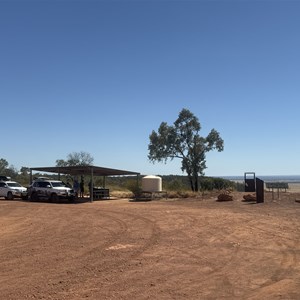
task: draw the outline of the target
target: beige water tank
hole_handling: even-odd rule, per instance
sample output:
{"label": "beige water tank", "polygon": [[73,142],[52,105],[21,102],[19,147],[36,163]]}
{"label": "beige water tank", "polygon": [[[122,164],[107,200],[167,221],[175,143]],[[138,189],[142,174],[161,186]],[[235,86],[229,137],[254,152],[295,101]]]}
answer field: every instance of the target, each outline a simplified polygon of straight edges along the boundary
{"label": "beige water tank", "polygon": [[162,178],[158,176],[150,175],[148,175],[142,178],[142,189],[143,191],[154,192],[158,192],[162,191]]}

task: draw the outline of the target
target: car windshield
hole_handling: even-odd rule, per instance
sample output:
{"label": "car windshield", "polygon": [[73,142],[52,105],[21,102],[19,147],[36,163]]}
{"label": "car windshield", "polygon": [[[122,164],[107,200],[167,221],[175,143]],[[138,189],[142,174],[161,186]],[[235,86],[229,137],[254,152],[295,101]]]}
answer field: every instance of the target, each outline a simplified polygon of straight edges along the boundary
{"label": "car windshield", "polygon": [[19,183],[15,182],[10,182],[6,184],[10,187],[22,187]]}
{"label": "car windshield", "polygon": [[64,187],[66,186],[62,183],[64,182],[51,182],[52,186],[55,187]]}

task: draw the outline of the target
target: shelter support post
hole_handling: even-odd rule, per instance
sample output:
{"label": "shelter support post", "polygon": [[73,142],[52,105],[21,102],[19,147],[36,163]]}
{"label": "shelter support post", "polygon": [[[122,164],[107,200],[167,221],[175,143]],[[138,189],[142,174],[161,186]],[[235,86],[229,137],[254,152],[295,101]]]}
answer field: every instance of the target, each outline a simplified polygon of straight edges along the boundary
{"label": "shelter support post", "polygon": [[92,196],[94,196],[93,193],[94,195],[93,190],[94,185],[93,172],[93,168],[91,168],[91,177],[90,188],[89,186],[90,190],[90,202],[93,202],[94,198],[93,200],[94,197]]}

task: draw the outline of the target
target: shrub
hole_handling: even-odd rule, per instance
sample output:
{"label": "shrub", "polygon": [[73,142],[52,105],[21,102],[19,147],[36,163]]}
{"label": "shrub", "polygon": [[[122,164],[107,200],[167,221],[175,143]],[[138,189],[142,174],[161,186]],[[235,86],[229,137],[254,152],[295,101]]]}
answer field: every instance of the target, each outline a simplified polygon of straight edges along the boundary
{"label": "shrub", "polygon": [[130,191],[136,196],[141,194],[142,190],[141,186],[137,183],[137,181],[132,179],[128,179],[125,185],[128,190]]}

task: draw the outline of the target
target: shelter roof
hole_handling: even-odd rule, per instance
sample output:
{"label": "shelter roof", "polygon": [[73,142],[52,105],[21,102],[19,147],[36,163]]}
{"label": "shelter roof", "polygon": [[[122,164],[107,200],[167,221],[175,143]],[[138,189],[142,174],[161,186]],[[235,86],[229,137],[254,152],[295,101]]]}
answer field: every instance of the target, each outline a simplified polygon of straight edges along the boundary
{"label": "shelter roof", "polygon": [[140,175],[140,173],[138,172],[134,172],[130,171],[122,170],[107,168],[96,166],[92,166],[88,165],[90,166],[76,166],[56,167],[58,166],[52,167],[39,167],[29,168],[33,171],[37,171],[55,173],[59,174],[80,175],[89,175],[93,174],[93,176],[107,176],[128,175]]}

